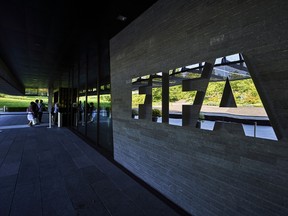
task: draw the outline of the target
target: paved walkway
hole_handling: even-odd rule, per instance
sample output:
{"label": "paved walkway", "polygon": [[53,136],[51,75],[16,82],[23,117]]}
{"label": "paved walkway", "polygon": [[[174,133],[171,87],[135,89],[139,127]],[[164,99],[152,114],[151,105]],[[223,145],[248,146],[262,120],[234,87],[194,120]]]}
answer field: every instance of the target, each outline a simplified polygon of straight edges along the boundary
{"label": "paved walkway", "polygon": [[67,128],[48,128],[44,126],[13,129],[2,129],[0,136],[0,216],[57,216],[72,216],[76,215],[97,216],[107,215],[111,216],[136,216],[140,215],[147,216],[158,216],[163,215],[167,216],[180,215],[186,214],[156,194],[153,193],[93,148],[86,143]]}
{"label": "paved walkway", "polygon": [[[226,114],[237,115],[241,116],[241,115],[245,116],[262,117],[267,117],[267,114],[264,108],[262,107],[242,107],[240,106],[235,108],[231,107],[224,107],[212,106],[202,105],[201,110],[201,112],[205,113],[214,114],[212,113],[222,114]],[[171,103],[169,108],[170,112],[182,112],[182,105],[186,103],[182,102],[184,101],[180,102]]]}

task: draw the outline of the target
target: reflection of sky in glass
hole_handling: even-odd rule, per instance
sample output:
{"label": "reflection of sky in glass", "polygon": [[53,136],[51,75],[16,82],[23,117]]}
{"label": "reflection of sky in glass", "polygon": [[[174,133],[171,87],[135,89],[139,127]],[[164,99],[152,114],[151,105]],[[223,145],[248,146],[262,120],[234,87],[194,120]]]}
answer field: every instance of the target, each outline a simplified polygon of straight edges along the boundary
{"label": "reflection of sky in glass", "polygon": [[190,69],[197,68],[201,65],[204,65],[204,62],[200,63],[199,63],[186,66],[186,68]]}
{"label": "reflection of sky in glass", "polygon": [[[211,79],[217,81],[226,80],[227,76],[231,80],[243,79],[247,78],[251,78],[246,65],[241,54],[237,53],[238,54],[234,54],[218,58],[215,61]],[[182,80],[200,78],[202,70],[206,62],[199,62],[199,63],[188,65],[183,67],[179,67],[173,70],[169,70],[169,77],[170,75],[169,82],[170,86],[177,85],[181,84]],[[161,72],[154,73],[156,74],[132,78],[133,87],[131,88],[136,89],[141,86],[145,86],[148,85],[148,81],[151,75],[153,80],[152,87],[157,87],[162,85],[162,80],[163,73]]]}
{"label": "reflection of sky in glass", "polygon": [[146,76],[142,76],[141,79],[149,79],[150,77],[150,75],[144,75]]}
{"label": "reflection of sky in glass", "polygon": [[[217,65],[219,66],[215,66],[212,73],[212,79],[217,80],[223,80],[227,78],[227,76],[230,80],[250,78],[250,75],[246,66],[245,62],[237,63],[226,65],[218,65],[226,62],[227,63],[231,63],[243,60],[243,58],[239,58],[241,54],[237,53],[239,54],[235,54],[224,57],[218,58],[215,61],[215,65]],[[224,59],[225,57],[225,61],[223,61]]]}
{"label": "reflection of sky in glass", "polygon": [[[231,62],[235,61],[239,61],[240,60],[239,53],[235,54],[234,54],[227,56],[226,55],[226,60]],[[221,58],[217,58],[215,61],[215,64],[219,64],[223,61],[221,60],[225,57],[219,57]]]}
{"label": "reflection of sky in glass", "polygon": [[162,72],[158,72],[157,74],[158,76],[162,76]]}
{"label": "reflection of sky in glass", "polygon": [[239,54],[232,54],[234,55],[226,56],[226,59],[229,61],[236,61],[240,60]]}

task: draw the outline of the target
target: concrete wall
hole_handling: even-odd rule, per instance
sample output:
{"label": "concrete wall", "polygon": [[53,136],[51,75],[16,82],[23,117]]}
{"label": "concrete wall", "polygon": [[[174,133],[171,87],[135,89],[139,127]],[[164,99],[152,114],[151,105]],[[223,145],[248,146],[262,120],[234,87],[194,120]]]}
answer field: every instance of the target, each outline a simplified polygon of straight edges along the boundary
{"label": "concrete wall", "polygon": [[[215,1],[160,0],[145,13],[111,40],[110,45],[114,151],[114,157],[117,161],[188,212],[194,215],[288,215],[288,109],[288,3],[284,1],[258,1],[254,0],[230,1],[226,0]],[[216,131],[207,131],[189,127],[182,127],[156,123],[149,120],[131,120],[131,78],[150,74],[204,61],[214,63],[215,58],[235,53],[243,53],[256,86],[280,141],[272,141]]]}

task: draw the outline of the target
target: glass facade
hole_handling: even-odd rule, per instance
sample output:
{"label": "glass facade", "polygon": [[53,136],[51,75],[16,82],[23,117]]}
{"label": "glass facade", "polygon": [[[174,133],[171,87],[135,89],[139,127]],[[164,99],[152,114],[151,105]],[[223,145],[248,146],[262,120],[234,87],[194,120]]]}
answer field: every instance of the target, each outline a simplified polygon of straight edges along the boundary
{"label": "glass facade", "polygon": [[70,118],[71,123],[69,126],[76,132],[88,140],[89,140],[92,145],[113,156],[112,120],[110,115],[112,115],[110,86],[109,55],[108,49],[109,47],[109,42],[102,41],[102,43],[90,44],[89,48],[83,49],[82,54],[79,59],[75,64],[73,69],[70,73],[70,88],[75,90],[75,99],[72,99],[72,108],[71,112],[73,113]]}

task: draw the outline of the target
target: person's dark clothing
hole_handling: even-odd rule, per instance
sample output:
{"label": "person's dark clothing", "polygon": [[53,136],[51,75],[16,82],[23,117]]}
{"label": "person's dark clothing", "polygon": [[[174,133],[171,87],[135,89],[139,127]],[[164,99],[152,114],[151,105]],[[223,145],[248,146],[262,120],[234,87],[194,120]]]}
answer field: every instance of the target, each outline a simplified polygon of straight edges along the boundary
{"label": "person's dark clothing", "polygon": [[33,114],[33,118],[37,118],[38,116],[38,105],[34,102],[32,102],[32,108]]}
{"label": "person's dark clothing", "polygon": [[42,100],[40,100],[40,103],[38,105],[38,118],[40,124],[42,121],[42,117],[44,108],[45,108]]}

